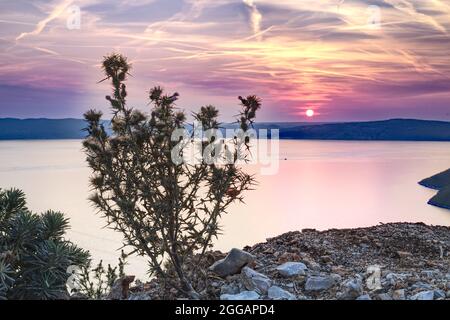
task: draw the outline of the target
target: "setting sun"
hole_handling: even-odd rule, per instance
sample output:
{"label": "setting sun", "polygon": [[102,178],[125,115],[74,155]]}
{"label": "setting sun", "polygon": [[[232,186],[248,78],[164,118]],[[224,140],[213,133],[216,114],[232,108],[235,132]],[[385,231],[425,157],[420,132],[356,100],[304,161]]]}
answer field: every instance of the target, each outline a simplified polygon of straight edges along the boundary
{"label": "setting sun", "polygon": [[314,110],[310,109],[309,108],[306,112],[306,116],[309,117],[313,117],[314,115]]}

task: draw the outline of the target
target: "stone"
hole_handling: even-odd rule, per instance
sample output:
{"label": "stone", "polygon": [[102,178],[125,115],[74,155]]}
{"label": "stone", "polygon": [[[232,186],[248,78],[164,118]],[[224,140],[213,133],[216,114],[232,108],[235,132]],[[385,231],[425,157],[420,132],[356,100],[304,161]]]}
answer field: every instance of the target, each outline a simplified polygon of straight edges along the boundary
{"label": "stone", "polygon": [[433,279],[438,272],[437,272],[434,270],[423,270],[422,272],[421,270],[421,275],[429,279]]}
{"label": "stone", "polygon": [[362,295],[356,298],[356,300],[372,300],[370,296],[371,295],[365,294],[363,295]]}
{"label": "stone", "polygon": [[224,294],[220,296],[220,300],[257,300],[261,297],[260,296],[257,292],[253,291],[243,291],[238,294]]}
{"label": "stone", "polygon": [[251,291],[255,291],[258,293],[263,295],[267,293],[268,289],[272,286],[272,280],[265,275],[258,272],[248,267],[244,267],[241,273],[242,281],[246,289]]}
{"label": "stone", "polygon": [[321,268],[320,264],[314,261],[310,260],[305,260],[306,263],[309,269],[316,271],[320,271],[321,269]]}
{"label": "stone", "polygon": [[434,299],[445,299],[446,297],[446,292],[442,290],[434,290]]}
{"label": "stone", "polygon": [[305,285],[305,290],[308,291],[321,291],[329,289],[335,285],[335,281],[333,277],[331,276],[311,276],[307,278]]}
{"label": "stone", "polygon": [[390,286],[394,286],[399,283],[404,281],[412,274],[400,273],[393,273],[391,272],[386,275],[382,283]]}
{"label": "stone", "polygon": [[106,298],[108,300],[117,300],[126,299],[128,298],[129,288],[130,284],[134,281],[135,277],[136,276],[125,276],[116,280],[113,284],[109,293]]}
{"label": "stone", "polygon": [[295,253],[285,252],[278,258],[278,263],[283,263],[291,261],[296,261],[300,260],[300,256],[299,255]]}
{"label": "stone", "polygon": [[399,289],[394,291],[392,296],[393,300],[406,300],[406,298],[405,289]]}
{"label": "stone", "polygon": [[84,294],[79,292],[76,292],[70,295],[70,300],[89,300],[89,297],[88,296]]}
{"label": "stone", "polygon": [[225,294],[229,294],[233,295],[234,294],[238,294],[240,290],[238,285],[234,283],[231,283],[227,284],[223,284],[225,285],[221,286],[220,293],[221,295]]}
{"label": "stone", "polygon": [[295,295],[294,295],[287,291],[277,286],[271,286],[268,290],[268,297],[273,300],[294,300],[296,299]]}
{"label": "stone", "polygon": [[135,293],[131,293],[128,298],[128,300],[151,300],[150,294],[149,294],[145,292],[139,292]]}
{"label": "stone", "polygon": [[367,276],[366,281],[366,285],[368,289],[373,291],[382,289],[381,280],[381,270],[380,266],[376,265],[371,265],[367,267],[366,274]]}
{"label": "stone", "polygon": [[301,275],[305,275],[308,268],[307,267],[304,263],[298,262],[287,262],[277,267],[276,269],[280,274],[281,275],[285,277],[292,277]]}
{"label": "stone", "polygon": [[382,293],[378,294],[378,299],[381,300],[393,300],[391,296],[389,294],[385,293]]}
{"label": "stone", "polygon": [[430,284],[422,282],[417,282],[410,287],[414,290],[418,289],[423,290],[432,290],[433,288]]}
{"label": "stone", "polygon": [[233,248],[225,258],[217,261],[212,265],[210,266],[209,270],[215,273],[224,279],[227,276],[239,273],[243,267],[255,261],[255,257],[251,254],[242,250],[235,248]]}
{"label": "stone", "polygon": [[330,273],[330,277],[334,280],[335,283],[340,283],[342,280],[342,276],[340,276],[340,275],[336,273],[332,273],[331,275]]}
{"label": "stone", "polygon": [[396,252],[397,256],[401,259],[404,259],[412,257],[412,253],[405,251],[398,251]]}
{"label": "stone", "polygon": [[409,299],[413,300],[434,300],[434,292],[433,290],[429,290],[427,291],[423,291],[418,293],[414,295]]}
{"label": "stone", "polygon": [[342,286],[342,292],[339,297],[339,299],[346,300],[353,300],[362,295],[363,294],[363,290],[362,281],[358,278],[353,278],[355,279],[350,279],[344,282]]}

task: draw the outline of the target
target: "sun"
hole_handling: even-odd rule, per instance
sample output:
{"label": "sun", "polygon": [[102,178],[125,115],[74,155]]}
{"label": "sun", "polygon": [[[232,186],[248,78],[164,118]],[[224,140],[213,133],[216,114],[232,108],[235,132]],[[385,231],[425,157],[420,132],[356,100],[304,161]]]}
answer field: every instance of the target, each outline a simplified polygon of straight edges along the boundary
{"label": "sun", "polygon": [[309,109],[307,110],[306,111],[306,116],[309,117],[313,117],[315,112],[313,111],[315,110]]}

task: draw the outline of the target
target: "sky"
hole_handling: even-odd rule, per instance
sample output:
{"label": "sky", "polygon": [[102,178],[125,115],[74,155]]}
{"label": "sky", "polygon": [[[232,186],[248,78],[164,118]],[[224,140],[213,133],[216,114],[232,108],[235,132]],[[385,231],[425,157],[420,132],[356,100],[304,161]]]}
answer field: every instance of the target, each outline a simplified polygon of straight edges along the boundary
{"label": "sky", "polygon": [[[203,105],[212,104],[219,108],[225,121],[230,121],[239,109],[237,96],[255,94],[262,98],[263,105],[258,121],[347,121],[410,118],[450,120],[450,0],[224,0],[15,0],[0,0],[0,117],[37,118],[81,118],[84,111],[91,108],[103,110],[108,116],[108,105],[104,98],[111,90],[107,83],[98,83],[102,78],[100,63],[103,56],[113,52],[125,54],[133,66],[128,82],[130,105],[148,112],[148,89],[160,84],[169,92],[180,92],[177,107],[190,113]],[[314,117],[305,116],[308,109],[314,110]]]}

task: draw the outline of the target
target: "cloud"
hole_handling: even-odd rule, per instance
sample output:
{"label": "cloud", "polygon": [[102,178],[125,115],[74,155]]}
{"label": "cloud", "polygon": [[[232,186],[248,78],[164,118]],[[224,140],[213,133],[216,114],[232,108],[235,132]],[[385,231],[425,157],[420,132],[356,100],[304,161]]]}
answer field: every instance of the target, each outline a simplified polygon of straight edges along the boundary
{"label": "cloud", "polygon": [[[325,121],[339,118],[344,107],[367,115],[355,106],[366,103],[380,108],[375,114],[389,113],[385,105],[389,100],[389,108],[406,108],[414,91],[419,93],[422,101],[450,101],[439,88],[445,89],[450,77],[448,34],[450,23],[449,0],[370,0],[352,1],[330,0],[253,0],[129,0],[118,5],[106,0],[78,0],[73,3],[82,7],[82,28],[78,30],[67,30],[62,14],[72,1],[53,2],[53,7],[23,7],[13,2],[0,2],[0,70],[7,75],[0,80],[0,85],[13,85],[34,88],[41,87],[76,90],[88,98],[99,97],[88,104],[101,103],[107,86],[94,84],[100,79],[99,62],[102,56],[112,51],[126,53],[135,68],[129,82],[130,96],[136,106],[145,105],[145,91],[154,84],[163,84],[168,90],[181,91],[181,107],[192,108],[201,103],[215,103],[221,106],[234,106],[236,96],[254,93],[262,96],[266,106],[261,116],[278,114],[279,119],[293,119],[307,107],[314,107]],[[379,5],[381,13],[381,26],[377,31],[368,27],[367,6]],[[432,88],[423,84],[428,82],[443,84]],[[81,115],[86,106],[79,106]]]}
{"label": "cloud", "polygon": [[[415,17],[420,22],[428,25],[443,33],[448,34],[445,26],[437,21],[435,18],[429,15],[418,12],[413,2],[405,0],[385,0],[388,4],[392,5],[396,9],[406,13],[411,16]],[[439,1],[432,2],[439,7],[444,7],[444,5]],[[448,6],[446,9],[448,10]]]}
{"label": "cloud", "polygon": [[16,41],[23,39],[25,37],[32,35],[39,35],[44,29],[47,25],[47,24],[61,15],[73,2],[73,0],[65,0],[58,4],[57,4],[46,18],[40,21],[39,21],[35,27],[35,29],[30,32],[24,32],[19,35],[16,39]]}
{"label": "cloud", "polygon": [[259,38],[257,39],[261,39],[260,35],[261,31],[261,27],[262,15],[256,6],[253,0],[243,0],[243,2],[248,9],[249,10],[250,20],[251,25],[253,33]]}

